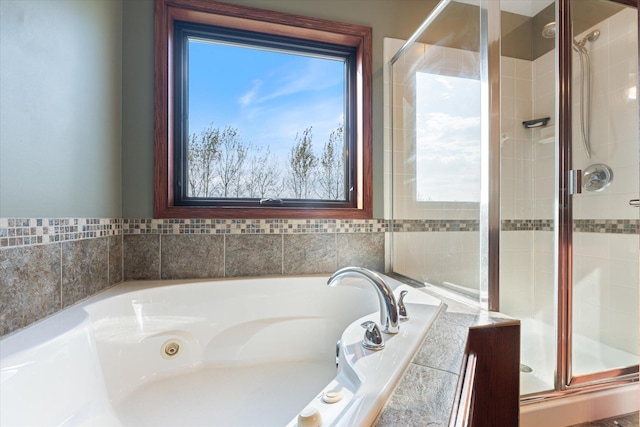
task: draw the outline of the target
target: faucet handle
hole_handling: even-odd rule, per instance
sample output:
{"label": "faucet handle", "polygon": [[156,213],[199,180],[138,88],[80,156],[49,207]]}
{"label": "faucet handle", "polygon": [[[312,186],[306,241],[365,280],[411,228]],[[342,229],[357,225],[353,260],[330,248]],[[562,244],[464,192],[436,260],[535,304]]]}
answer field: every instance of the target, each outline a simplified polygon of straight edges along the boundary
{"label": "faucet handle", "polygon": [[398,301],[398,308],[399,320],[404,321],[408,320],[409,318],[404,301],[405,296],[408,294],[408,291],[404,290],[400,292],[400,297]]}
{"label": "faucet handle", "polygon": [[361,324],[362,327],[366,329],[364,338],[362,342],[362,346],[369,350],[378,351],[383,349],[385,345],[380,330],[378,326],[375,322],[371,321],[366,321]]}

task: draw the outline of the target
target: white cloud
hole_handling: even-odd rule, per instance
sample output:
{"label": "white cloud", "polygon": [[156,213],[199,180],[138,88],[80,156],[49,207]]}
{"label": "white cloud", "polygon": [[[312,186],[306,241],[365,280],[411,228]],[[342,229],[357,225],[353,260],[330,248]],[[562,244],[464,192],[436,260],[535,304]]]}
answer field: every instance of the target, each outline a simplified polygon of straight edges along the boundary
{"label": "white cloud", "polygon": [[418,197],[423,200],[446,201],[477,201],[479,196],[480,148],[480,117],[460,117],[440,112],[420,113],[417,118],[416,174]]}
{"label": "white cloud", "polygon": [[259,97],[256,102],[261,103],[285,96],[308,91],[321,91],[342,83],[342,76],[331,72],[331,65],[325,61],[313,60],[309,60],[305,69],[296,68],[293,70],[279,70],[273,73],[274,77],[273,81],[275,84],[271,91]]}
{"label": "white cloud", "polygon": [[462,117],[452,116],[445,113],[424,113],[417,119],[417,147],[418,155],[427,159],[438,159],[445,162],[454,159],[479,156],[480,122],[480,117]]}
{"label": "white cloud", "polygon": [[238,101],[243,107],[250,105],[255,99],[259,89],[262,85],[262,81],[257,79],[252,81],[252,88],[246,93],[239,98]]}

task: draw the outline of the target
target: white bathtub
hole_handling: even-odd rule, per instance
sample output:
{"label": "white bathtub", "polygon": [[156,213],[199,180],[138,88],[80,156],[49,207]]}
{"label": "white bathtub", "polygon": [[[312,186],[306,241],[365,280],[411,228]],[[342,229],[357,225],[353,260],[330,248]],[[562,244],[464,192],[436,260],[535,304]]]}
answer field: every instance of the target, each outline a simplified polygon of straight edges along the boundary
{"label": "white bathtub", "polygon": [[[411,292],[405,299],[411,320],[402,323],[400,334],[386,337],[386,348],[378,352],[366,351],[360,344],[364,330],[359,326],[365,319],[378,320],[378,301],[373,286],[360,279],[346,279],[336,288],[326,286],[326,277],[282,277],[238,280],[170,282],[126,282],[0,341],[0,426],[86,425],[129,426],[256,426],[296,426],[299,411],[308,406],[316,408],[323,419],[323,425],[371,425],[418,347],[441,306],[439,301],[420,291],[386,278],[396,295],[404,288]],[[328,390],[339,390],[344,398],[336,403],[324,403],[321,398]],[[171,357],[164,351],[166,344],[179,345],[177,353]],[[338,369],[336,363],[336,342],[342,342]]]}

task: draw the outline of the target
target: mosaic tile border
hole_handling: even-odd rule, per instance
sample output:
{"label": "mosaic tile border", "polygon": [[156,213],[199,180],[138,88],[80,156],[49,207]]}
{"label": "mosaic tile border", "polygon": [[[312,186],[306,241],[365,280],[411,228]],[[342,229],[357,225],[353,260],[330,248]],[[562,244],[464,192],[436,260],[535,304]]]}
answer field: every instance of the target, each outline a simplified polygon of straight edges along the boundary
{"label": "mosaic tile border", "polygon": [[[55,218],[51,219],[29,218],[0,218],[0,248],[24,246],[119,235],[152,234],[302,234],[325,233],[373,233],[390,232],[479,232],[479,222],[475,220],[385,220],[381,219],[363,220],[310,219],[306,220],[278,219],[175,219],[125,218]],[[606,219],[574,220],[574,231],[578,232],[624,234],[640,234],[640,220],[607,220]],[[502,231],[553,231],[553,220],[502,220]]]}
{"label": "mosaic tile border", "polygon": [[388,231],[389,221],[380,219],[368,220],[351,220],[317,219],[302,220],[286,219],[123,219],[123,234],[283,234],[336,233],[375,233]]}
{"label": "mosaic tile border", "polygon": [[109,236],[121,235],[122,219],[110,218],[0,218],[0,248],[44,244],[65,241],[86,239]]}
{"label": "mosaic tile border", "polygon": [[[640,234],[640,220],[618,219],[578,219],[573,221],[573,232],[616,234]],[[553,220],[503,220],[501,229],[504,231],[553,231],[554,227]]]}
{"label": "mosaic tile border", "polygon": [[606,219],[597,220],[588,219],[586,220],[574,220],[573,225],[574,231],[579,232],[601,233],[618,234],[640,234],[640,220],[612,220]]}
{"label": "mosaic tile border", "polygon": [[501,229],[503,231],[553,231],[553,223],[554,221],[550,219],[546,220],[523,220],[518,219],[514,220],[502,220]]}
{"label": "mosaic tile border", "polygon": [[479,231],[479,220],[453,220],[431,219],[429,220],[390,220],[389,231],[400,232],[437,232],[468,231]]}

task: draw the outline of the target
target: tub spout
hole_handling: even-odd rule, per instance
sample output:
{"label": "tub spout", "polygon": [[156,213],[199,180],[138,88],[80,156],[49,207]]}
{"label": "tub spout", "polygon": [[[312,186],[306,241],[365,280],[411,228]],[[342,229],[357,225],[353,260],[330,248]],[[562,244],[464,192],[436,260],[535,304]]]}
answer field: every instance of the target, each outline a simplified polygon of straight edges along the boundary
{"label": "tub spout", "polygon": [[380,324],[384,333],[391,334],[399,333],[398,318],[398,308],[397,303],[392,291],[378,274],[365,268],[359,267],[346,267],[335,272],[328,280],[327,284],[333,288],[344,278],[350,276],[360,277],[365,279],[375,287],[378,296],[380,308]]}

